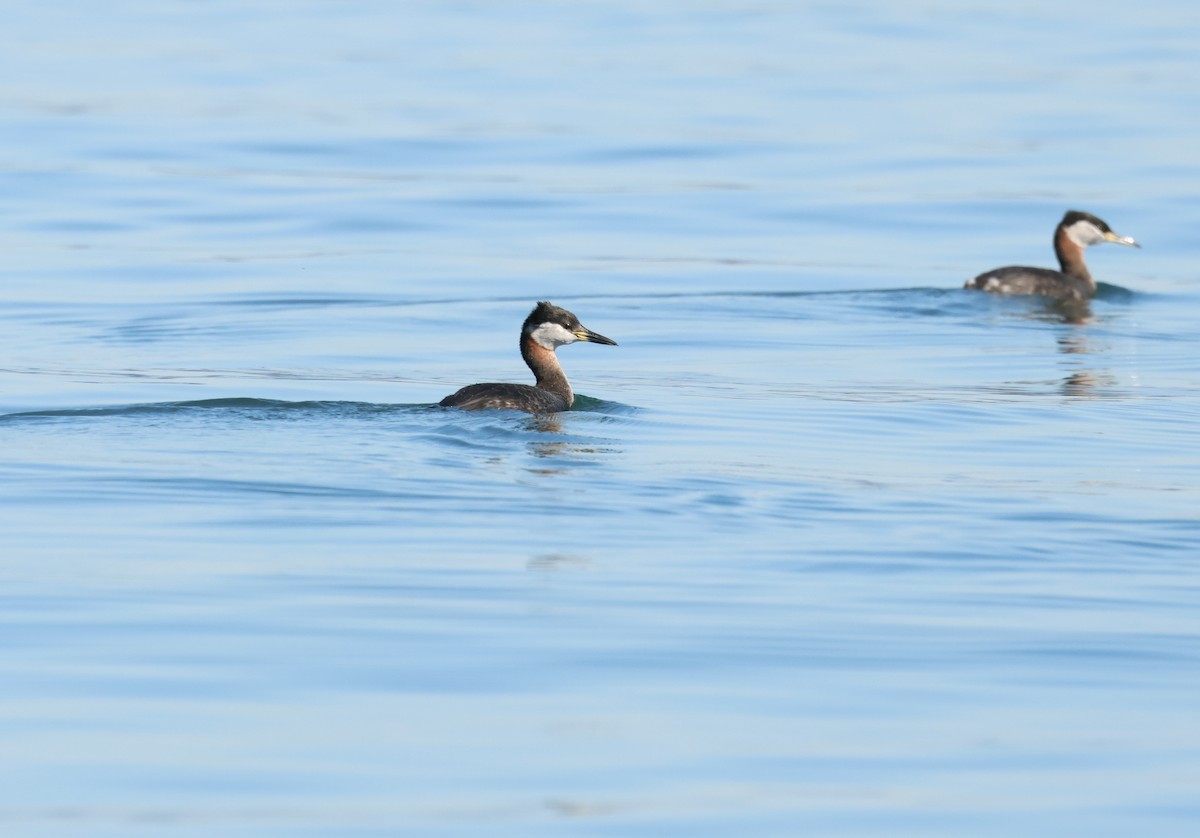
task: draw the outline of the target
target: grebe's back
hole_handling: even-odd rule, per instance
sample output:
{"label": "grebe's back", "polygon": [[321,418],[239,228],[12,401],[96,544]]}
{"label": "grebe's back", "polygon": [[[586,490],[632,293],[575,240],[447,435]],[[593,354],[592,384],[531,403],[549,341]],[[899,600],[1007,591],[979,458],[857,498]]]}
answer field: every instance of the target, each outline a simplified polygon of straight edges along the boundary
{"label": "grebe's back", "polygon": [[440,405],[444,407],[455,407],[466,410],[501,409],[512,409],[535,413],[561,412],[570,408],[572,402],[561,394],[542,389],[532,385],[509,383],[480,383],[466,386],[441,400]]}
{"label": "grebe's back", "polygon": [[1009,266],[988,271],[967,282],[965,288],[1005,295],[1040,295],[1057,299],[1072,299],[1085,300],[1091,297],[1094,291],[1087,281],[1063,272],[1050,269],[1024,266]]}

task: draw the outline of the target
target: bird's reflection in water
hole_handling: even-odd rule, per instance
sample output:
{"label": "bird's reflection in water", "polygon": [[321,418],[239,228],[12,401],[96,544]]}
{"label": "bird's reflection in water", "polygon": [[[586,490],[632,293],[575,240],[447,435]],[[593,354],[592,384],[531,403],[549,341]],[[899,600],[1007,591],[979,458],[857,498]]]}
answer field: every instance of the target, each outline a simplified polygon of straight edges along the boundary
{"label": "bird's reflection in water", "polygon": [[537,459],[551,462],[529,470],[533,473],[547,475],[567,474],[575,470],[574,466],[594,461],[591,456],[615,453],[616,449],[602,444],[597,440],[573,438],[564,434],[561,414],[530,415],[525,421],[526,428],[548,437],[544,439],[536,439],[528,443],[528,453]]}
{"label": "bird's reflection in water", "polygon": [[562,433],[562,424],[559,414],[553,413],[548,414],[539,414],[531,415],[526,421],[526,427],[537,432],[558,434]]}
{"label": "bird's reflection in water", "polygon": [[1067,300],[1069,301],[1047,301],[1047,309],[1058,319],[1065,323],[1079,325],[1090,323],[1093,317],[1089,301]]}
{"label": "bird's reflection in water", "polygon": [[1060,334],[1057,339],[1057,343],[1061,352],[1067,355],[1090,355],[1096,353],[1091,337],[1086,332],[1070,332]]}
{"label": "bird's reflection in water", "polygon": [[[556,459],[568,454],[573,446],[569,441],[562,439],[544,439],[530,442],[528,446],[529,453],[533,456],[540,459]],[[540,414],[529,417],[525,423],[526,427],[541,434],[554,435],[562,435],[562,422],[557,414]],[[568,469],[539,467],[533,471],[537,473],[546,474],[555,474],[564,473]]]}
{"label": "bird's reflection in water", "polygon": [[1058,350],[1065,356],[1064,365],[1068,371],[1060,385],[1060,391],[1064,396],[1074,399],[1093,399],[1111,396],[1117,384],[1117,378],[1107,370],[1095,369],[1091,361],[1097,354],[1097,347],[1092,336],[1085,332],[1071,332],[1059,335],[1057,339]]}
{"label": "bird's reflection in water", "polygon": [[1092,322],[1093,316],[1089,300],[1058,300],[1046,297],[1032,296],[1023,298],[1004,298],[1005,304],[1001,317],[1008,319],[1030,320],[1049,323],[1063,323],[1075,325],[1084,325]]}
{"label": "bird's reflection in water", "polygon": [[1103,397],[1108,389],[1116,383],[1112,377],[1089,371],[1080,371],[1068,375],[1064,378],[1060,386],[1062,395],[1077,399],[1093,399]]}

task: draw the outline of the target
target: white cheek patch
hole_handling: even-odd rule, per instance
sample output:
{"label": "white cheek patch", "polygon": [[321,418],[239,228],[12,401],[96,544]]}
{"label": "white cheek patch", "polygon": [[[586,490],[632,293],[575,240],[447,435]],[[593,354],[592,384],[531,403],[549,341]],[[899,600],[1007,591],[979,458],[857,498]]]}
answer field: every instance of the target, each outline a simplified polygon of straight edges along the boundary
{"label": "white cheek patch", "polygon": [[1070,239],[1079,246],[1084,247],[1101,242],[1105,240],[1104,235],[1101,230],[1089,221],[1083,220],[1078,221],[1067,228],[1067,234]]}
{"label": "white cheek patch", "polygon": [[543,323],[530,332],[530,336],[540,345],[551,350],[563,345],[575,342],[579,339],[571,332],[564,327],[556,323]]}

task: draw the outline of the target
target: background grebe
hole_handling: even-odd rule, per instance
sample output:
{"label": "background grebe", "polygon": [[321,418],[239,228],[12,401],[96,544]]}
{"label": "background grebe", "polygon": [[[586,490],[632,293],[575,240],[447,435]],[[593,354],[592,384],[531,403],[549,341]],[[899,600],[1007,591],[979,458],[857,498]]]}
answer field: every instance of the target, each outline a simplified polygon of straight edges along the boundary
{"label": "background grebe", "polygon": [[1087,246],[1107,241],[1127,246],[1141,247],[1134,239],[1117,235],[1103,220],[1089,213],[1072,210],[1067,212],[1055,230],[1054,247],[1061,267],[1060,271],[1034,267],[1016,266],[1002,267],[982,274],[967,282],[965,288],[1001,294],[1036,294],[1067,301],[1085,301],[1095,295],[1096,285],[1085,264],[1083,251]]}
{"label": "background grebe", "polygon": [[569,409],[573,402],[573,394],[554,351],[560,346],[580,341],[612,345],[617,342],[584,327],[573,313],[543,300],[538,303],[525,320],[521,332],[520,345],[522,357],[535,375],[536,384],[484,383],[469,385],[442,400],[439,404],[444,407],[455,407],[468,410],[489,409],[514,409],[534,413],[560,412]]}

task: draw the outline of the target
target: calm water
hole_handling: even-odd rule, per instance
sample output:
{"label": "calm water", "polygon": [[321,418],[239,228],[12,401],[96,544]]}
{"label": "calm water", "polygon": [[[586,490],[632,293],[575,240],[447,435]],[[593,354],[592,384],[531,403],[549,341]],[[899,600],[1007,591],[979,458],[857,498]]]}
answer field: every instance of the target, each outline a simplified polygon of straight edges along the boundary
{"label": "calm water", "polygon": [[[6,836],[733,836],[1193,836],[1200,827],[1200,274],[1199,270],[1200,13],[1194,3],[967,3],[553,3],[126,2],[106,9],[71,1],[7,11],[0,63],[0,241],[5,255],[0,323],[0,683],[0,831]],[[470,381],[528,379],[515,348],[519,324],[536,299],[553,299],[621,346],[569,346],[560,355],[581,399],[573,412],[549,418],[445,411],[430,405]],[[962,280],[1002,263],[1051,264],[1051,228],[1072,206],[1096,212],[1145,248],[1094,247],[1088,261],[1106,285],[1082,324],[1031,301],[962,293]]]}

